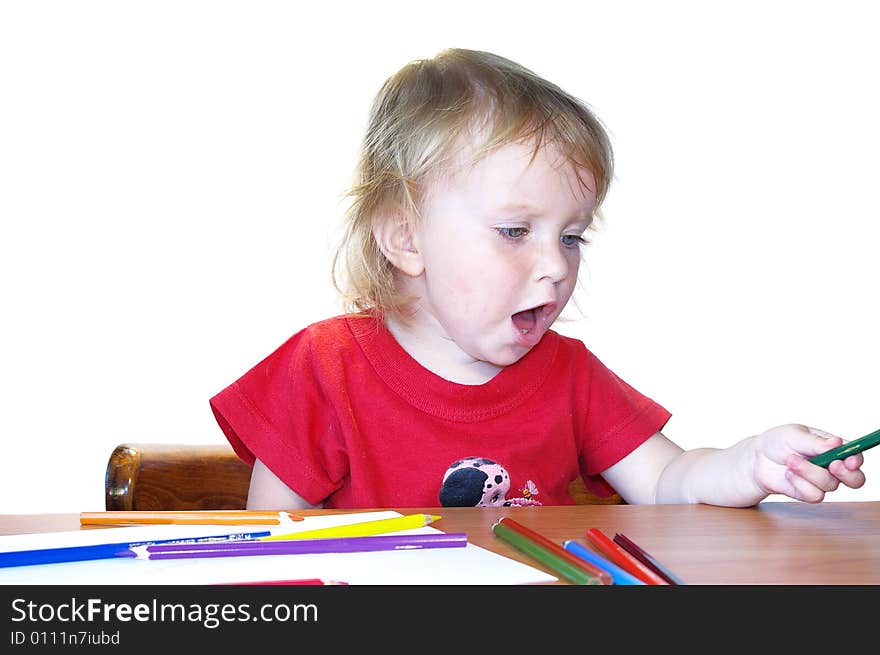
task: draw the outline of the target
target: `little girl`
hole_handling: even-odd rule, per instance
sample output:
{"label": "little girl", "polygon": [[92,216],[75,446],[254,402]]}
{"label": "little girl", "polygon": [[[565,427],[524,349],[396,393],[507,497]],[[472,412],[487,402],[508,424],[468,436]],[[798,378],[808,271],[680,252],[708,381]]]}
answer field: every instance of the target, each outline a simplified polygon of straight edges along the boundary
{"label": "little girl", "polygon": [[386,81],[375,99],[363,145],[345,238],[336,256],[337,285],[348,300],[348,313],[307,326],[210,401],[217,421],[238,455],[253,467],[247,508],[259,509],[572,504],[568,485],[580,475],[590,490],[603,496],[615,491],[630,503],[701,503],[748,507],[775,493],[816,503],[841,483],[856,489],[865,483],[860,454],[821,468],[806,459],[842,444],[842,438],[797,424],[779,426],[725,448],[684,451],[660,432],[671,413],[615,375],[580,340],[564,337],[550,329],[574,291],[585,236],[606,194],[612,175],[612,153],[605,129],[582,102],[518,64],[490,53],[455,49],[407,65]]}

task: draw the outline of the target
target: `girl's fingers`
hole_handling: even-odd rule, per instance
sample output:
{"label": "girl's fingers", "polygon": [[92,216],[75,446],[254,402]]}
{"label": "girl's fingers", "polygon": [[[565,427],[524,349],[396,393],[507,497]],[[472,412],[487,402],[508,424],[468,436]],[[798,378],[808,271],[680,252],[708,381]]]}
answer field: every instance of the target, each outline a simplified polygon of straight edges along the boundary
{"label": "girl's fingers", "polygon": [[846,486],[850,488],[857,489],[864,485],[866,478],[864,474],[860,469],[861,462],[859,461],[857,466],[852,469],[850,461],[862,456],[860,455],[848,457],[845,461],[838,460],[832,461],[827,470],[838,479]]}
{"label": "girl's fingers", "polygon": [[817,436],[819,436],[827,439],[838,438],[842,440],[843,439],[837,436],[822,430],[813,427],[805,426],[807,430]]}
{"label": "girl's fingers", "polygon": [[817,455],[837,447],[845,443],[844,439],[836,435],[814,428],[805,426],[807,433],[820,438],[811,444],[811,452],[803,453],[809,456]]}
{"label": "girl's fingers", "polygon": [[785,478],[792,487],[791,493],[786,494],[795,499],[810,503],[817,503],[823,501],[825,492],[791,469],[787,469],[785,473]]}
{"label": "girl's fingers", "polygon": [[786,459],[787,475],[791,473],[815,487],[823,493],[833,491],[838,487],[840,481],[834,472],[819,466],[812,464],[801,456],[796,454],[790,454]]}

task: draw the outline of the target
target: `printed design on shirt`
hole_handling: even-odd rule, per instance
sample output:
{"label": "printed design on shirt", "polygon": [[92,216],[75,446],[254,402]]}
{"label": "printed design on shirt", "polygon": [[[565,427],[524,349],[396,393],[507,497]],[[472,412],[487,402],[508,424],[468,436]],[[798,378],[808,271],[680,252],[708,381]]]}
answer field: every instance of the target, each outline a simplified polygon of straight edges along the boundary
{"label": "printed design on shirt", "polygon": [[507,495],[511,487],[510,477],[506,469],[500,464],[490,459],[479,457],[467,457],[454,462],[447,468],[442,481],[439,497],[441,505],[445,507],[534,506],[543,504],[534,497],[539,495],[539,490],[531,480],[527,480],[521,491],[521,497],[508,499]]}
{"label": "printed design on shirt", "polygon": [[527,480],[525,487],[520,491],[524,499],[531,499],[535,496],[539,494],[539,492],[532,480]]}

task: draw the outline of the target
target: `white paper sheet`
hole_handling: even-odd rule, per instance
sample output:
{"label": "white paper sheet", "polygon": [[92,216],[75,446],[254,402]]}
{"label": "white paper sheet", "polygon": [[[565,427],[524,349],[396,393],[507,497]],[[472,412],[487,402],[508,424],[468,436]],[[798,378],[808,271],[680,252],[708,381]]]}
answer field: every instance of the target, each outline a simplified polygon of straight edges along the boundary
{"label": "white paper sheet", "polygon": [[[465,548],[448,548],[356,553],[150,560],[121,558],[17,567],[0,568],[0,585],[145,585],[188,585],[319,578],[355,584],[384,585],[503,585],[554,582],[556,578],[537,569],[468,543]],[[0,552],[104,543],[129,542],[192,537],[268,530],[276,534],[400,516],[397,512],[383,511],[307,517],[302,521],[283,526],[203,526],[159,525],[6,536],[0,536]],[[427,526],[402,532],[412,534],[438,532],[434,527]]]}

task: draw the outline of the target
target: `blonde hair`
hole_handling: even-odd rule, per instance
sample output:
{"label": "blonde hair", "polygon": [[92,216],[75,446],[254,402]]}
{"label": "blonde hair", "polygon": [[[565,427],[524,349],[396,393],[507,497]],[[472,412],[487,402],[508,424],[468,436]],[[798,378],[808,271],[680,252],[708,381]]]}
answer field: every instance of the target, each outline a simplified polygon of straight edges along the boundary
{"label": "blonde hair", "polygon": [[382,252],[372,233],[374,221],[398,216],[412,225],[418,218],[418,202],[427,179],[447,164],[460,137],[479,133],[486,135],[484,143],[474,145],[475,159],[509,143],[532,140],[536,152],[547,142],[559,147],[577,171],[586,170],[593,174],[598,210],[611,182],[613,163],[611,144],[604,127],[583,102],[513,61],[488,52],[449,48],[431,59],[415,60],[386,80],[373,101],[352,188],[347,192],[351,202],[346,215],[345,231],[333,261],[333,281],[346,303],[346,310],[358,313],[402,313],[409,299],[400,295],[394,285],[394,268]]}

